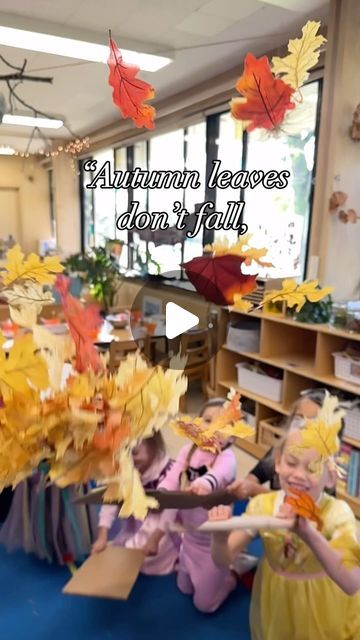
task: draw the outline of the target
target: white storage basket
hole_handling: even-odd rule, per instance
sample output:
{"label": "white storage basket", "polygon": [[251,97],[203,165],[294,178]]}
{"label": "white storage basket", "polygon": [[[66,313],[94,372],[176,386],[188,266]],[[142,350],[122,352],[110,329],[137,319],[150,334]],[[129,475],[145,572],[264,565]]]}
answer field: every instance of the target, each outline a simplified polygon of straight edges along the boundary
{"label": "white storage basket", "polygon": [[360,360],[351,357],[343,352],[337,352],[333,354],[335,361],[335,377],[360,385]]}
{"label": "white storage basket", "polygon": [[247,363],[237,363],[238,384],[240,388],[250,391],[260,396],[263,396],[276,402],[281,402],[283,381],[251,370],[248,367]]}
{"label": "white storage basket", "polygon": [[259,353],[260,337],[260,328],[251,324],[250,326],[237,327],[235,326],[228,326],[227,341],[226,346],[235,351],[247,353],[248,352],[255,353]]}

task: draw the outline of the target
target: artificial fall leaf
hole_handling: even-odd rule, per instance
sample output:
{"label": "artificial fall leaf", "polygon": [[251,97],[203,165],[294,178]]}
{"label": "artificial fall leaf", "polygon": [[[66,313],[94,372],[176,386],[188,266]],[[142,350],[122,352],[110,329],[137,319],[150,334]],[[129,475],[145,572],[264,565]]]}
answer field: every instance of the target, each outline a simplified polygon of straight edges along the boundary
{"label": "artificial fall leaf", "polygon": [[171,423],[171,427],[177,435],[184,437],[190,440],[199,448],[205,451],[208,451],[212,453],[218,453],[220,450],[220,443],[218,439],[214,434],[207,431],[201,426],[202,421],[200,417],[192,418],[188,416],[180,417],[176,422]]}
{"label": "artificial fall leaf", "polygon": [[285,279],[282,283],[282,289],[278,291],[271,291],[266,294],[263,299],[262,306],[267,303],[286,302],[289,308],[296,306],[296,311],[300,311],[307,300],[311,302],[316,302],[322,299],[328,295],[333,291],[333,287],[328,287],[318,288],[318,281],[316,280],[302,283],[298,285],[294,279]]}
{"label": "artificial fall leaf", "polygon": [[261,266],[266,267],[273,267],[272,263],[262,261],[261,258],[265,256],[269,251],[265,248],[255,248],[250,245],[250,240],[253,234],[247,234],[240,237],[236,243],[230,244],[227,238],[224,238],[214,243],[205,246],[204,251],[210,253],[214,256],[234,255],[244,258],[244,264],[249,265],[254,261]]}
{"label": "artificial fall leaf", "polygon": [[15,340],[13,346],[10,350],[7,358],[1,346],[2,346],[3,340],[0,346],[0,388],[1,394],[5,402],[15,394],[27,395],[31,395],[32,391],[31,387],[40,390],[44,390],[48,387],[49,383],[47,368],[43,359],[39,356],[35,354],[36,348],[31,335],[26,335]]}
{"label": "artificial fall leaf", "polygon": [[[121,472],[121,496],[123,503],[119,515],[125,518],[132,515],[137,519],[142,520],[146,517],[148,509],[156,509],[159,503],[153,498],[146,496],[140,478],[138,471],[134,467],[130,450],[124,449],[121,453],[119,461],[119,465]],[[106,492],[105,499],[106,501]]]}
{"label": "artificial fall leaf", "polygon": [[244,300],[242,296],[238,294],[234,294],[234,303],[232,309],[236,311],[248,313],[249,312],[253,309],[253,305],[250,301]]}
{"label": "artificial fall leaf", "polygon": [[255,428],[251,426],[242,420],[237,420],[234,424],[230,424],[220,429],[221,434],[240,439],[252,437],[255,433]]}
{"label": "artificial fall leaf", "polygon": [[272,58],[272,70],[275,75],[281,75],[284,82],[295,90],[297,90],[305,83],[309,76],[309,71],[318,61],[320,53],[318,49],[326,42],[325,38],[317,33],[321,22],[309,21],[302,27],[302,37],[289,40],[288,47],[289,54],[283,58],[275,57]]}
{"label": "artificial fall leaf", "polygon": [[37,319],[37,310],[35,306],[29,305],[24,305],[18,308],[9,305],[9,311],[12,322],[19,326],[26,328],[31,329],[36,325]]}
{"label": "artificial fall leaf", "polygon": [[[287,111],[293,109],[295,105],[291,98],[294,90],[281,80],[274,77],[271,71],[268,58],[264,56],[258,59],[250,53],[245,57],[244,66],[244,72],[236,84],[236,88],[243,98],[233,98],[230,104],[232,116],[237,120],[247,120],[251,122],[246,131],[250,132],[257,128],[262,128],[270,130],[277,129],[282,122]],[[246,97],[246,102],[242,99]]]}
{"label": "artificial fall leaf", "polygon": [[[11,289],[3,291],[2,294],[7,300],[10,307],[10,313],[12,318],[14,307],[18,307],[14,314],[20,321],[13,319],[15,323],[21,326],[33,326],[29,322],[30,318],[35,317],[35,322],[44,305],[53,303],[53,298],[50,291],[44,291],[42,285],[36,282],[28,281],[22,285],[18,284],[14,284]],[[21,318],[24,318],[25,324],[21,322]],[[27,311],[29,307],[32,311]]]}
{"label": "artificial fall leaf", "polygon": [[125,63],[119,50],[114,40],[110,38],[110,52],[108,63],[110,71],[109,78],[109,83],[113,89],[112,95],[114,104],[119,108],[123,118],[131,118],[137,127],[144,127],[150,129],[154,128],[155,108],[144,102],[154,98],[155,94],[154,88],[148,83],[136,77],[140,69],[138,66]]}
{"label": "artificial fall leaf", "polygon": [[293,487],[290,492],[294,495],[286,495],[284,502],[292,507],[293,510],[296,515],[315,522],[319,530],[321,530],[323,525],[320,509],[309,495]]}
{"label": "artificial fall leaf", "polygon": [[96,336],[102,323],[97,305],[91,305],[85,308],[81,302],[72,296],[69,291],[70,285],[70,280],[64,276],[58,276],[56,283],[56,288],[60,295],[64,314],[66,320],[75,345],[76,358],[75,367],[77,371],[81,373],[89,368],[96,372],[103,370],[103,365],[98,352],[93,343],[94,335]]}
{"label": "artificial fall leaf", "polygon": [[305,426],[298,431],[299,440],[300,444],[295,446],[296,449],[302,449],[307,448],[316,450],[322,459],[327,459],[334,455],[338,450],[339,446],[338,434],[341,428],[341,420],[345,412],[339,409],[338,397],[329,395],[327,392],[322,406],[319,410],[316,418],[307,420],[306,419]]}
{"label": "artificial fall leaf", "polygon": [[2,269],[6,272],[2,275],[3,283],[6,287],[20,280],[29,280],[42,285],[53,284],[56,278],[56,274],[61,273],[64,269],[60,262],[58,257],[45,257],[42,261],[37,254],[30,254],[26,260],[19,245],[16,245],[6,253],[7,261]]}
{"label": "artificial fall leaf", "polygon": [[342,191],[337,191],[332,193],[329,203],[329,208],[330,212],[333,212],[337,210],[339,206],[344,206],[348,197],[348,194]]}
{"label": "artificial fall leaf", "polygon": [[71,361],[75,351],[73,343],[69,334],[59,335],[55,335],[51,333],[43,327],[36,325],[33,328],[33,337],[40,354],[47,364],[51,388],[56,391],[60,390],[64,367],[64,362]]}

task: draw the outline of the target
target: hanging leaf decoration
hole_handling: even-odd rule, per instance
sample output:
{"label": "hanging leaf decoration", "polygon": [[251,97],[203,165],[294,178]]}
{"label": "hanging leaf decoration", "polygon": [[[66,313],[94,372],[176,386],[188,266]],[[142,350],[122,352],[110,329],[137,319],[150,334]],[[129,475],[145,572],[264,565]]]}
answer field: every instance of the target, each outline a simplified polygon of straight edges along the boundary
{"label": "hanging leaf decoration", "polygon": [[277,129],[282,122],[288,110],[294,109],[295,105],[291,99],[294,89],[280,79],[275,78],[271,71],[268,58],[264,56],[258,59],[250,53],[245,57],[244,66],[244,72],[236,84],[236,89],[244,97],[232,99],[230,105],[232,116],[237,120],[251,121],[246,130],[250,132],[257,128],[263,128],[269,130]]}
{"label": "hanging leaf decoration", "polygon": [[296,515],[315,522],[319,530],[321,530],[323,525],[320,509],[309,495],[293,487],[290,492],[294,495],[287,495],[283,501],[290,506]]}
{"label": "hanging leaf decoration", "polygon": [[302,37],[289,40],[288,47],[289,54],[283,58],[277,57],[272,57],[272,70],[275,75],[282,76],[282,80],[293,89],[297,90],[305,83],[309,76],[309,71],[318,61],[320,53],[318,49],[327,41],[323,36],[318,34],[321,22],[309,21],[302,27]]}
{"label": "hanging leaf decoration", "polygon": [[124,63],[122,55],[114,40],[110,37],[110,54],[108,60],[108,65],[110,70],[109,77],[109,85],[113,87],[113,92],[112,96],[114,104],[119,108],[123,118],[131,118],[136,127],[144,127],[148,129],[154,129],[154,124],[155,110],[153,106],[145,104],[146,101],[155,98],[155,93],[154,88],[148,83],[136,77],[140,70],[138,66]]}

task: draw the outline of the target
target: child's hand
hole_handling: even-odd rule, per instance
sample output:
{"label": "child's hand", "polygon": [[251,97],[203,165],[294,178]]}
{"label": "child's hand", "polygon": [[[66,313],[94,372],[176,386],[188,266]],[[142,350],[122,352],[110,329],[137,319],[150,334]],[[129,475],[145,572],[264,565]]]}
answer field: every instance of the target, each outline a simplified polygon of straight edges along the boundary
{"label": "child's hand", "polygon": [[186,492],[197,495],[208,495],[211,491],[210,487],[208,488],[201,485],[191,484],[193,485],[191,485],[185,489]]}
{"label": "child's hand", "polygon": [[232,509],[230,506],[220,505],[211,509],[208,513],[208,517],[209,521],[213,521],[226,520],[232,517]]}
{"label": "child's hand", "polygon": [[259,485],[251,480],[242,479],[232,483],[227,487],[227,491],[232,495],[234,495],[237,499],[241,500],[246,499],[252,497],[257,494]]}
{"label": "child's hand", "polygon": [[155,556],[158,554],[160,542],[165,533],[159,530],[155,530],[151,535],[144,546],[142,548],[143,553],[147,556]]}
{"label": "child's hand", "polygon": [[103,537],[99,536],[92,546],[91,551],[91,555],[93,555],[101,552],[106,548],[107,544],[107,540]]}

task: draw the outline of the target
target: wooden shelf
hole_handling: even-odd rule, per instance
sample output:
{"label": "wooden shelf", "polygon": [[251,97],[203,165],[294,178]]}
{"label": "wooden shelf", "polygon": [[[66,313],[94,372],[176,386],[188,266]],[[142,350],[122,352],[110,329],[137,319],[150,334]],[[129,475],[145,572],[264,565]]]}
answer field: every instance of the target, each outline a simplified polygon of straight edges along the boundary
{"label": "wooden shelf", "polygon": [[232,388],[239,392],[242,396],[246,397],[266,406],[276,411],[285,415],[289,415],[290,411],[281,404],[277,402],[271,400],[263,396],[258,395],[250,391],[243,389],[239,387],[236,380],[225,380],[223,381],[218,381],[218,384],[227,388],[230,389]]}
{"label": "wooden shelf", "polygon": [[231,309],[231,313],[236,313],[245,316],[249,318],[253,317],[266,320],[270,320],[274,322],[280,323],[302,329],[324,333],[332,336],[345,338],[349,340],[360,341],[360,333],[357,333],[331,327],[327,324],[311,324],[298,322],[290,318],[279,316],[272,314],[256,311],[249,313],[238,311]]}
{"label": "wooden shelf", "polygon": [[345,501],[349,504],[357,518],[360,518],[360,498],[353,496],[351,496],[345,492],[341,491],[342,490],[337,490],[336,492],[336,496],[340,499],[344,500]]}
{"label": "wooden shelf", "polygon": [[342,441],[356,448],[360,448],[360,440],[347,437],[348,436],[343,436]]}
{"label": "wooden shelf", "polygon": [[[288,318],[258,311],[250,313],[239,312],[225,307],[221,311],[219,326],[219,337],[225,343],[229,321],[235,321],[241,325],[241,316],[248,322],[254,317],[258,320],[253,324],[260,328],[260,339],[258,351],[235,350],[226,344],[219,349],[216,360],[216,391],[219,395],[224,393],[224,389],[234,388],[245,398],[255,401],[256,429],[254,441],[239,441],[238,446],[257,458],[262,457],[267,450],[260,442],[260,421],[270,420],[278,414],[285,416],[290,414],[292,405],[302,392],[312,387],[332,387],[360,397],[360,386],[335,377],[333,353],[343,350],[349,341],[360,342],[360,334],[338,329],[322,324],[304,324]],[[276,402],[258,394],[241,388],[237,382],[236,363],[248,360],[263,363],[281,370],[283,375],[282,402]],[[360,518],[360,500],[341,492],[341,497],[349,503],[356,515]],[[360,448],[360,440],[344,437],[343,441],[354,447]]]}
{"label": "wooden shelf", "polygon": [[235,444],[237,447],[243,450],[258,459],[260,459],[266,454],[266,449],[257,443],[247,439],[236,439]]}
{"label": "wooden shelf", "polygon": [[356,395],[360,394],[360,385],[356,385],[336,377],[332,374],[326,375],[317,374],[314,368],[314,359],[305,354],[290,354],[286,357],[263,357],[260,353],[235,350],[224,344],[223,349],[242,356],[246,358],[252,359],[287,371],[291,371],[299,375],[323,383],[327,386],[336,388]]}

